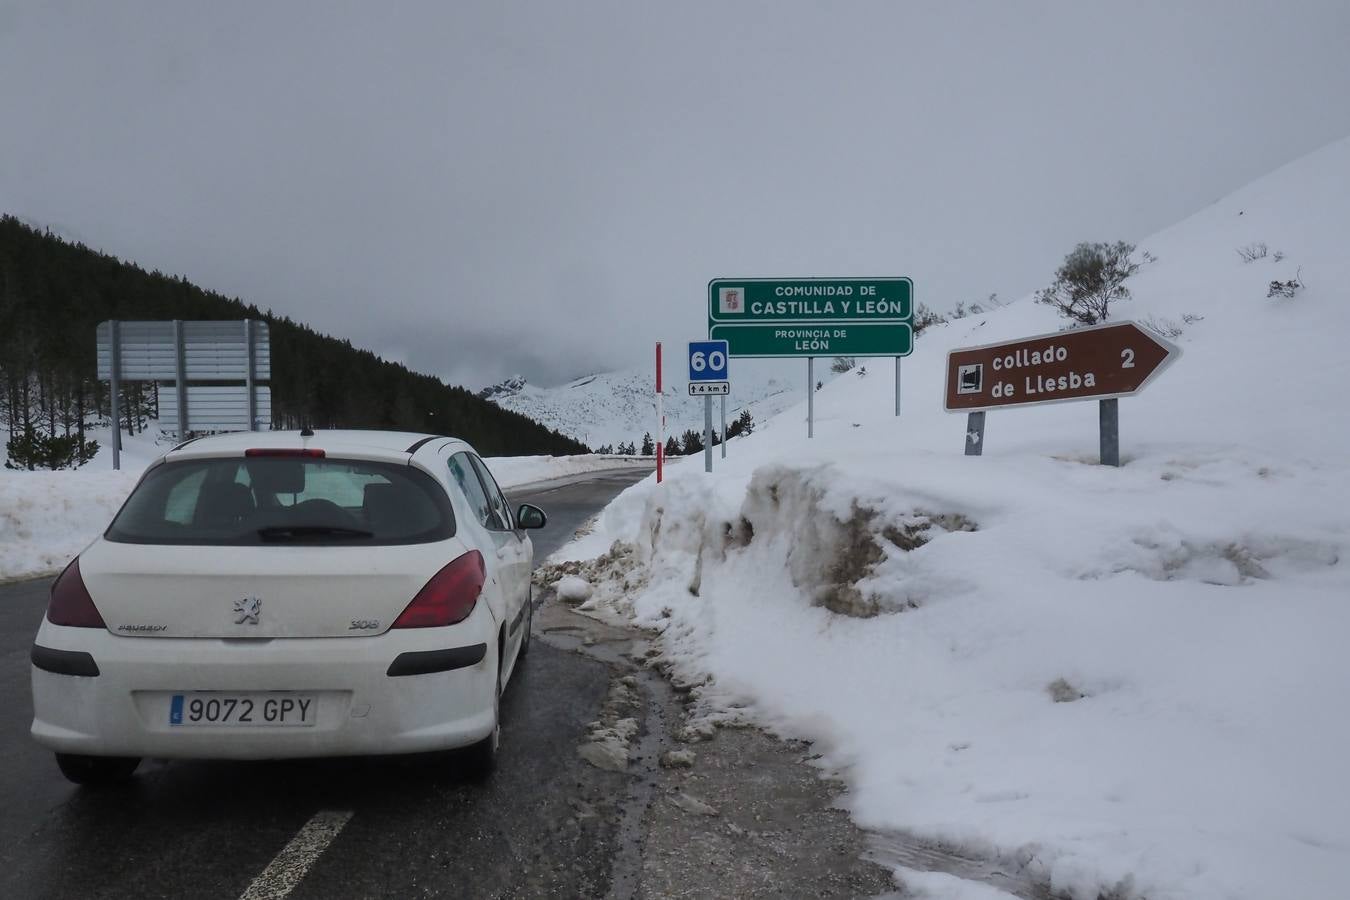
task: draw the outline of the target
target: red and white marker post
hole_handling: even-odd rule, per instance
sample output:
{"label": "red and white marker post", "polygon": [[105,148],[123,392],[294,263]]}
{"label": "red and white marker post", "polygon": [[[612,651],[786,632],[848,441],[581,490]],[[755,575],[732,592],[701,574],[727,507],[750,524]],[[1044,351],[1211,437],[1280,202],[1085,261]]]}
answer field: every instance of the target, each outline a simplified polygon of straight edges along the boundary
{"label": "red and white marker post", "polygon": [[662,343],[656,342],[656,375],[655,379],[656,397],[657,436],[655,447],[656,457],[656,480],[659,485],[663,479],[664,431],[662,372]]}

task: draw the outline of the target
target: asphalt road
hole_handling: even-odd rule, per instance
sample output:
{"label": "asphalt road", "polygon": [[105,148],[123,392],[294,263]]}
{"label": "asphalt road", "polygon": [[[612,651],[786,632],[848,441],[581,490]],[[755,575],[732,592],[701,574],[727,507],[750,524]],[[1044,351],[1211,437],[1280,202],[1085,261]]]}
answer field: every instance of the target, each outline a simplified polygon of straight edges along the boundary
{"label": "asphalt road", "polygon": [[[538,642],[503,699],[503,740],[499,769],[486,784],[471,783],[458,776],[453,756],[246,763],[147,760],[129,786],[106,790],[78,790],[61,776],[49,754],[30,742],[29,650],[47,600],[48,579],[0,586],[0,826],[0,898],[137,897],[239,898],[292,896],[297,898],[449,896],[454,897],[605,896],[615,847],[615,810],[625,794],[626,777],[582,763],[573,749],[602,703],[611,674],[606,664]],[[531,501],[550,513],[549,527],[534,534],[537,562],[562,545],[583,522],[619,491],[646,473],[625,472],[510,494],[513,502]],[[341,827],[297,884],[290,872],[337,825]]]}

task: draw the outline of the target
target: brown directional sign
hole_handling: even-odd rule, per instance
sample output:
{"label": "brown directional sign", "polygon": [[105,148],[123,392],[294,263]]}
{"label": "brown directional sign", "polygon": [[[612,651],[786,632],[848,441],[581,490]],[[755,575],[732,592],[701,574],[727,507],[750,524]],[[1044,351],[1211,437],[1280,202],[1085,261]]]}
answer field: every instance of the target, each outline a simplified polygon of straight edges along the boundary
{"label": "brown directional sign", "polygon": [[945,409],[950,412],[966,412],[1076,400],[1116,398],[1136,394],[1181,353],[1180,348],[1132,322],[1121,322],[1046,334],[1004,343],[952,350],[947,356]]}

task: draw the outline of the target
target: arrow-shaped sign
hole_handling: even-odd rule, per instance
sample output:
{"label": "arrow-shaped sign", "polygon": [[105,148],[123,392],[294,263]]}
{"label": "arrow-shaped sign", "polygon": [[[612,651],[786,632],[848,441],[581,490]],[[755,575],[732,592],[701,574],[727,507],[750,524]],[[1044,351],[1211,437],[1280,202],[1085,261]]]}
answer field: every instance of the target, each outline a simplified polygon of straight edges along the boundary
{"label": "arrow-shaped sign", "polygon": [[1178,347],[1133,322],[1121,322],[1046,334],[1004,343],[952,350],[947,359],[945,409],[952,413],[1076,400],[1113,398],[1136,394],[1182,353]]}

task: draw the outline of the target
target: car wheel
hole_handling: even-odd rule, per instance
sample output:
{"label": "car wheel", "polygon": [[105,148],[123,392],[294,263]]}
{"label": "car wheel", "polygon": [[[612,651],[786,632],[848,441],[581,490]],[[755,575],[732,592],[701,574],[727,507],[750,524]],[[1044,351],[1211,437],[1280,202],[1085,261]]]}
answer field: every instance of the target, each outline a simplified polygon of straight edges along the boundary
{"label": "car wheel", "polygon": [[126,757],[102,757],[59,753],[55,753],[57,764],[64,776],[70,781],[76,784],[90,786],[110,785],[127,781],[132,775],[140,764],[140,758]]}
{"label": "car wheel", "polygon": [[500,744],[501,724],[500,706],[501,702],[501,660],[499,655],[493,707],[494,726],[492,732],[485,738],[467,748],[464,752],[465,770],[471,779],[480,780],[489,776],[495,768]]}
{"label": "car wheel", "polygon": [[533,611],[534,606],[531,593],[527,598],[527,613],[524,625],[524,632],[518,652],[518,657],[523,658],[528,655],[531,640]]}

